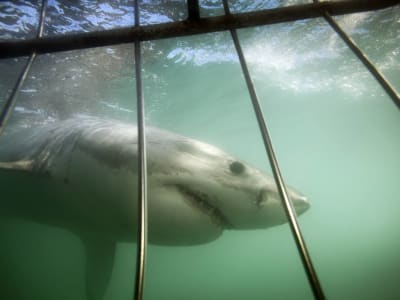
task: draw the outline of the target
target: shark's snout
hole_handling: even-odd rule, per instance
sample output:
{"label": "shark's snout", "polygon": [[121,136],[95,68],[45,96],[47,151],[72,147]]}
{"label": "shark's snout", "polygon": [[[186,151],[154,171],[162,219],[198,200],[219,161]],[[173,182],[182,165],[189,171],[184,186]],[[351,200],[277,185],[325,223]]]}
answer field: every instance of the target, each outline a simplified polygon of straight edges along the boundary
{"label": "shark's snout", "polygon": [[[279,195],[276,194],[265,188],[261,188],[257,195],[257,197],[255,203],[257,206],[261,208],[267,206],[271,203],[275,202],[282,203],[280,199]],[[289,197],[292,202],[297,214],[299,215],[301,214],[310,208],[310,202],[309,202],[307,197],[292,190],[290,190],[289,195]]]}
{"label": "shark's snout", "polygon": [[309,209],[311,205],[309,201],[308,202],[308,198],[302,195],[299,195],[295,197],[291,197],[297,214],[299,215],[303,213]]}

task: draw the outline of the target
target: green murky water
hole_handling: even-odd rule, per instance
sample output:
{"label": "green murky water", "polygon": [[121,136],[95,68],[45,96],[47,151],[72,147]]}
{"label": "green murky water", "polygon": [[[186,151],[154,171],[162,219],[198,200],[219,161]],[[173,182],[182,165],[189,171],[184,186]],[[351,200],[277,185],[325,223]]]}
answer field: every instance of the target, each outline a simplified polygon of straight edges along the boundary
{"label": "green murky water", "polygon": [[[313,206],[299,220],[317,271],[328,299],[399,299],[400,254],[400,200],[398,189],[400,182],[399,136],[400,116],[397,108],[372,77],[320,19],[240,31],[246,56],[272,137],[278,159],[286,182],[308,196]],[[234,49],[227,32],[174,40],[166,40],[143,44],[143,68],[147,123],[213,144],[268,172],[270,168]],[[145,300],[172,299],[230,299],[312,299],[312,294],[287,224],[265,230],[243,231],[226,231],[221,238],[209,244],[190,247],[166,247],[149,245],[145,289]],[[90,50],[83,56],[68,53],[40,57],[27,83],[11,123],[15,127],[78,113],[86,113],[126,120],[135,121],[135,94],[133,72],[132,46]],[[84,250],[79,238],[64,230],[26,221],[2,218],[0,229],[0,299],[85,299]],[[387,32],[383,32],[363,14],[343,19],[343,23],[399,90],[400,86],[399,59],[399,15],[386,10]],[[136,244],[118,244],[114,269],[105,299],[131,299],[133,287]],[[91,73],[83,73],[82,61],[91,66]],[[22,107],[41,113],[23,114]],[[43,78],[55,77],[54,81],[47,81]],[[49,113],[44,119],[43,112],[47,109]]]}

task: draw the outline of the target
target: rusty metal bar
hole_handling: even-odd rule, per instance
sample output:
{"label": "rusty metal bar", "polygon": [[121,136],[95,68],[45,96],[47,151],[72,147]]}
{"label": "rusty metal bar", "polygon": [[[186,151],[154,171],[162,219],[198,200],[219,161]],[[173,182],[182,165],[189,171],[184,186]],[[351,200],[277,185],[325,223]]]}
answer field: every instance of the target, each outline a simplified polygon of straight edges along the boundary
{"label": "rusty metal bar", "polygon": [[[20,74],[15,85],[0,114],[0,136],[4,130],[14,108],[19,94],[19,92],[23,85],[29,72],[34,61],[37,55],[37,53],[33,50],[28,53],[29,55],[28,61]],[[47,4],[47,0],[43,0],[42,3],[37,34],[36,36],[37,40],[41,39],[43,34],[45,17]],[[1,48],[0,51],[1,54]]]}
{"label": "rusty metal bar", "polygon": [[[137,104],[137,114],[138,154],[138,210],[137,214],[138,218],[137,243],[136,268],[136,272],[133,299],[136,300],[143,300],[146,259],[147,253],[148,218],[147,201],[147,170],[146,147],[144,100],[142,86],[142,80],[141,71],[142,67],[141,50],[141,41],[135,41],[134,49],[135,61],[136,90]],[[134,13],[135,26],[137,29],[140,25],[139,0],[135,0]]]}
{"label": "rusty metal bar", "polygon": [[326,11],[333,15],[339,15],[381,9],[399,4],[398,0],[344,0],[305,4],[244,13],[195,19],[190,19],[183,21],[160,24],[142,26],[138,26],[93,32],[46,37],[41,39],[21,40],[15,40],[0,43],[0,58],[16,57],[21,56],[28,55],[33,51],[40,53],[63,51],[127,43],[131,43],[135,41],[141,41],[175,37],[249,27],[272,24],[311,18],[321,17],[321,11]]}
{"label": "rusty metal bar", "polygon": [[[320,300],[324,300],[325,298],[324,294],[315,269],[314,267],[299,225],[295,209],[291,199],[288,195],[287,188],[280,170],[278,162],[275,153],[270,135],[255,88],[251,78],[237,33],[236,29],[231,29],[230,31],[238,56],[242,69],[255,113],[269,160],[273,173],[274,178],[278,189],[287,218],[300,256],[315,299]],[[226,16],[230,14],[229,6],[227,0],[223,0],[223,4]]]}

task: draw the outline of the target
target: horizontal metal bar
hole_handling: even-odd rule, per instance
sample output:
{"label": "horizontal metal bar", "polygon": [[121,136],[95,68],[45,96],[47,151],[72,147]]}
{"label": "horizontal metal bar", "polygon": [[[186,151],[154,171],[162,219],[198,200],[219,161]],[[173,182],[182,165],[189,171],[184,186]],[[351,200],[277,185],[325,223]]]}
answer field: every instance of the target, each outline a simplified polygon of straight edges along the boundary
{"label": "horizontal metal bar", "polygon": [[311,18],[321,17],[321,11],[326,11],[333,15],[339,15],[386,8],[398,4],[398,0],[346,0],[341,1],[304,4],[259,11],[195,19],[190,19],[183,21],[151,25],[115,29],[84,33],[45,37],[41,39],[21,40],[8,41],[0,43],[0,58],[7,58],[28,55],[33,51],[40,53],[63,51],[127,43],[138,41],[152,40],[213,32],[241,28],[285,22]]}
{"label": "horizontal metal bar", "polygon": [[396,106],[400,109],[400,99],[399,95],[391,84],[366,55],[356,44],[351,37],[344,32],[335,20],[331,17],[329,13],[323,11],[323,15],[325,19],[330,25],[333,29],[342,39],[346,44],[364,65],[376,79],[382,87],[391,98]]}

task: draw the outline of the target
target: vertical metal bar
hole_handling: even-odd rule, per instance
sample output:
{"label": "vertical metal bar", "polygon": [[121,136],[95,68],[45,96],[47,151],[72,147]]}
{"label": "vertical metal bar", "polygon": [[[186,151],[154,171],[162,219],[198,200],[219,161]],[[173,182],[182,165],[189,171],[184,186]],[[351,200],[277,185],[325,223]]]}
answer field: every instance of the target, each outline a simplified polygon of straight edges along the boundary
{"label": "vertical metal bar", "polygon": [[395,105],[400,109],[400,97],[398,93],[397,93],[395,89],[385,77],[369,59],[363,52],[356,44],[341,28],[337,23],[330,15],[328,12],[324,11],[322,13],[324,18],[327,22],[333,29],[342,39],[346,44],[364,65],[376,79],[385,91],[391,98]]}
{"label": "vertical metal bar", "polygon": [[[4,130],[14,108],[19,94],[19,92],[24,83],[34,61],[37,56],[35,52],[32,52],[29,57],[27,62],[24,68],[20,74],[14,87],[2,110],[0,114],[0,136]],[[45,17],[47,4],[47,0],[43,0],[42,3],[37,33],[36,36],[39,40],[43,36],[44,26]]]}
{"label": "vertical metal bar", "polygon": [[20,90],[24,83],[35,58],[36,58],[36,53],[32,53],[29,57],[27,63],[19,76],[15,85],[1,112],[0,117],[0,135],[2,134],[7,124],[9,117],[10,117],[16,102]]}
{"label": "vertical metal bar", "polygon": [[[145,268],[147,248],[147,174],[146,151],[145,125],[144,102],[142,88],[142,83],[141,70],[142,66],[141,57],[141,49],[140,40],[135,43],[135,64],[136,86],[137,105],[138,141],[138,227],[137,246],[136,269],[136,273],[134,295],[133,294],[135,300],[141,300],[143,297],[145,272]],[[137,28],[140,24],[139,11],[139,0],[136,0],[134,9],[135,25]]]}
{"label": "vertical metal bar", "polygon": [[188,12],[188,19],[199,19],[200,17],[199,3],[198,0],[187,0]]}
{"label": "vertical metal bar", "polygon": [[39,19],[39,25],[37,35],[37,36],[35,37],[40,38],[43,36],[44,28],[44,24],[46,12],[47,4],[47,0],[43,0]]}
{"label": "vertical metal bar", "polygon": [[[321,300],[325,299],[324,294],[310,256],[298,222],[296,213],[292,202],[288,195],[286,186],[281,173],[279,167],[270,136],[256,92],[249,72],[236,30],[232,29],[230,31],[240,62],[256,116],[266,150],[272,169],[274,177],[290,226],[296,245],[309,281],[312,290],[314,295],[315,299]],[[227,0],[223,0],[225,14],[229,15],[230,13],[229,6]]]}

